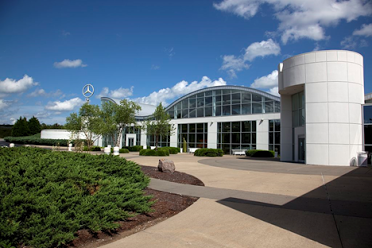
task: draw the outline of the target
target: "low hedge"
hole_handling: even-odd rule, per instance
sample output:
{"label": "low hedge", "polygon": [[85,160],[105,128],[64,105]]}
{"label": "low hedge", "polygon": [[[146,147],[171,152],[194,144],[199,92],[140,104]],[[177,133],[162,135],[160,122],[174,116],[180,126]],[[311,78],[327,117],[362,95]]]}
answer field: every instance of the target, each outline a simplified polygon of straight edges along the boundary
{"label": "low hedge", "polygon": [[137,145],[139,146],[126,147],[122,147],[128,150],[129,151],[130,151],[134,152],[139,151],[143,149],[143,146]]}
{"label": "low hedge", "polygon": [[119,153],[129,153],[129,150],[124,148],[120,149],[119,148]]}
{"label": "low hedge", "polygon": [[111,231],[120,226],[119,222],[140,213],[146,213],[151,212],[151,196],[145,196],[143,190],[149,183],[149,178],[143,174],[138,164],[115,156],[93,155],[85,153],[55,152],[50,150],[37,148],[19,147],[15,148],[0,148],[0,247],[36,247],[40,248],[63,247],[75,238],[78,230],[85,229],[92,233],[100,231]]}
{"label": "low hedge", "polygon": [[158,150],[144,149],[141,150],[139,154],[141,156],[169,156],[169,150],[167,149],[158,148]]}
{"label": "low hedge", "polygon": [[275,156],[275,152],[270,150],[247,150],[246,152],[246,156],[257,157],[273,157]]}
{"label": "low hedge", "polygon": [[[4,138],[5,141],[10,143],[23,144],[45,145],[54,146],[58,146],[56,145],[63,146],[68,146],[68,144],[69,140],[65,139],[43,139],[33,136],[15,137],[9,136]],[[73,144],[76,142],[74,140],[70,142]],[[84,142],[86,143],[85,139]]]}
{"label": "low hedge", "polygon": [[163,147],[160,149],[168,149],[169,150],[169,154],[178,154],[180,152],[180,148],[176,147]]}
{"label": "low hedge", "polygon": [[222,157],[224,153],[222,149],[217,149],[203,148],[199,148],[201,149],[197,149],[194,153],[194,156],[201,156],[214,157],[218,157],[216,156]]}
{"label": "low hedge", "polygon": [[[90,151],[101,151],[101,147],[97,146],[91,146],[90,149]],[[84,151],[88,151],[88,147],[86,146],[84,146]]]}

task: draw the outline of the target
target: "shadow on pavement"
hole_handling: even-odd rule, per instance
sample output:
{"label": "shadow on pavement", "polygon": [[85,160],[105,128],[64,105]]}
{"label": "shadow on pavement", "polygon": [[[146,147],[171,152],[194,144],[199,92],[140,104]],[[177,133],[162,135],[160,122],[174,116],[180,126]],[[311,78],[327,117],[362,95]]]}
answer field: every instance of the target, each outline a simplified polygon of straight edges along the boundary
{"label": "shadow on pavement", "polygon": [[358,168],[326,184],[283,205],[278,205],[233,198],[226,198],[218,201],[219,203],[248,215],[266,222],[322,244],[332,247],[372,247],[372,172],[371,168]]}

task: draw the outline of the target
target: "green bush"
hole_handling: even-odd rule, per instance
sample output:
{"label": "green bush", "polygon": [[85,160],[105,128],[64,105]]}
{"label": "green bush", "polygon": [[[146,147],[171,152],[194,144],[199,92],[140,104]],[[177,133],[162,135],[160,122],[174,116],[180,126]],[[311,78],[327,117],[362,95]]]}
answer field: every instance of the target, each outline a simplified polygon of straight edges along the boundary
{"label": "green bush", "polygon": [[158,150],[144,149],[141,150],[139,154],[139,155],[144,156],[169,156],[169,151],[168,149],[158,148]]}
{"label": "green bush", "polygon": [[87,229],[92,232],[113,230],[119,226],[118,222],[136,214],[150,212],[152,203],[148,200],[152,197],[143,195],[143,189],[148,186],[149,180],[141,171],[140,167],[136,163],[114,156],[98,155],[96,156],[84,153],[58,152],[36,148],[19,147],[17,148],[0,148],[0,247],[18,247],[22,246],[46,248],[62,246],[75,238],[76,232],[81,229]]}
{"label": "green bush", "polygon": [[134,152],[139,151],[143,149],[143,146],[141,146],[137,145],[139,146],[126,147],[122,147],[124,148],[130,150],[128,151],[133,151]]}
{"label": "green bush", "polygon": [[270,150],[247,150],[246,152],[246,156],[257,157],[273,157],[275,156],[275,152]]}
{"label": "green bush", "polygon": [[224,153],[222,149],[217,149],[203,148],[199,148],[201,149],[197,149],[194,153],[194,156],[201,156],[214,157],[218,157],[216,156],[222,157]]}
{"label": "green bush", "polygon": [[[4,138],[5,141],[7,142],[21,144],[27,144],[42,145],[57,146],[55,145],[64,146],[68,146],[68,140],[64,139],[42,139],[40,138],[40,134],[35,134],[37,135],[19,137],[15,137],[9,136]],[[74,144],[76,142],[74,141],[70,141]],[[84,141],[86,144],[86,141],[85,140],[81,140],[79,141]]]}
{"label": "green bush", "polygon": [[119,153],[129,153],[129,150],[124,148],[120,149],[119,148]]}
{"label": "green bush", "polygon": [[[101,151],[101,147],[97,146],[91,146],[90,149],[90,151]],[[84,146],[84,151],[88,151],[88,147],[86,146]]]}
{"label": "green bush", "polygon": [[168,149],[170,155],[171,154],[178,154],[180,152],[180,148],[174,147],[163,147],[160,149]]}

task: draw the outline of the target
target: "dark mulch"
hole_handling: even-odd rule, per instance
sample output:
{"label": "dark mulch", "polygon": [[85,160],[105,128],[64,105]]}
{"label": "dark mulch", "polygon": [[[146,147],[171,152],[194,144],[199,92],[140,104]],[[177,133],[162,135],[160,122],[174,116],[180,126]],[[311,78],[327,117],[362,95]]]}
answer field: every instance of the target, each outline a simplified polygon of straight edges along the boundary
{"label": "dark mulch", "polygon": [[[152,208],[154,211],[147,214],[142,214],[124,221],[120,222],[120,227],[114,232],[104,232],[92,233],[86,230],[82,230],[78,231],[78,237],[67,247],[81,247],[94,248],[123,238],[152,226],[173,216],[182,211],[194,203],[199,198],[168,193],[146,188],[144,193],[147,195],[152,195],[155,202]],[[182,172],[164,173],[157,170],[157,168],[149,166],[141,166],[142,171],[149,177],[180,183],[193,185],[204,186],[204,183],[195,177]]]}

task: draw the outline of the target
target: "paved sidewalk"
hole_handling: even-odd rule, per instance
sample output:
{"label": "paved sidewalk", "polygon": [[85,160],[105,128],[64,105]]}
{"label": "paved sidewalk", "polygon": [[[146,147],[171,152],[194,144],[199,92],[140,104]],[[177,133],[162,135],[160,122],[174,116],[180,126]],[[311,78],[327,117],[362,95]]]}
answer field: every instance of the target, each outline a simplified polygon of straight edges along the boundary
{"label": "paved sidewalk", "polygon": [[[152,179],[150,184],[151,188],[174,193],[201,197],[197,202],[179,214],[157,225],[128,237],[104,246],[105,248],[130,247],[293,247],[372,247],[372,170],[367,168],[310,166],[273,161],[240,159],[232,156],[211,159],[199,158],[186,154],[170,156],[175,162],[177,170],[197,176],[205,183],[205,187],[179,184]],[[159,157],[140,157],[132,153],[123,156],[140,164],[156,166]]]}

